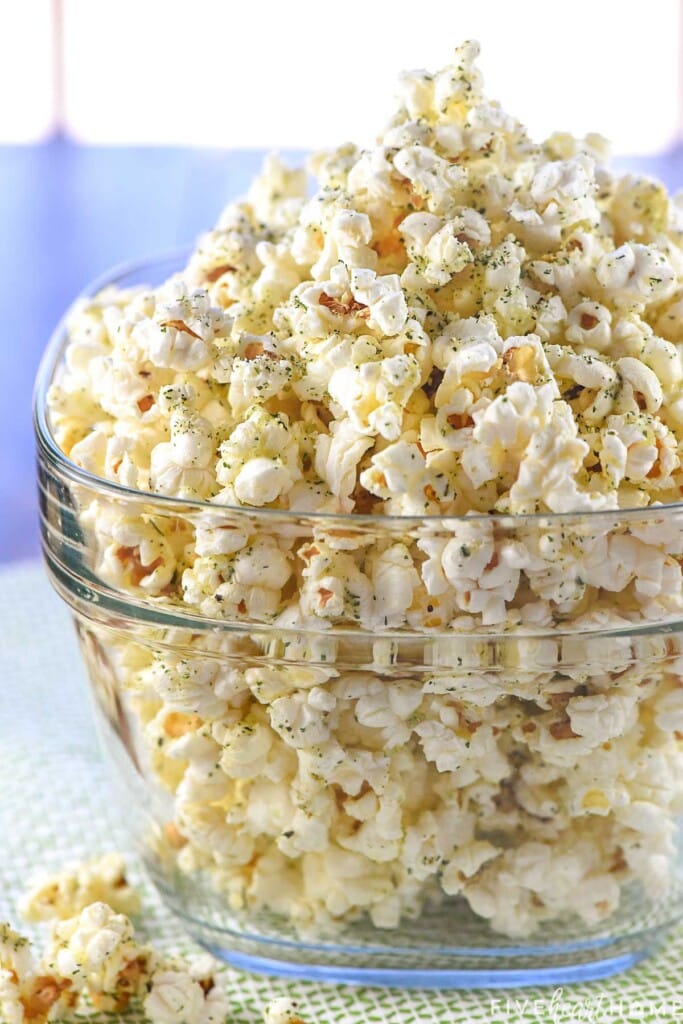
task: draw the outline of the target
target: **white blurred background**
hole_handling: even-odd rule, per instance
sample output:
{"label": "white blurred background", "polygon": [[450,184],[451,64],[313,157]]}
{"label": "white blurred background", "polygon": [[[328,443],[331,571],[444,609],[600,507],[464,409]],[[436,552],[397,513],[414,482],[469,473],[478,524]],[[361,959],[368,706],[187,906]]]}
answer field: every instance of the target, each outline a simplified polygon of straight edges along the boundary
{"label": "white blurred background", "polygon": [[125,144],[174,144],[198,146],[311,148],[348,139],[371,141],[391,109],[393,81],[401,68],[421,66],[434,70],[447,62],[455,45],[469,36],[480,40],[488,92],[528,125],[535,137],[559,128],[579,134],[595,129],[610,138],[617,153],[649,154],[664,151],[683,138],[683,3],[679,0],[580,0],[570,2],[485,0],[423,0],[419,1],[353,0],[327,5],[311,0],[250,0],[4,0],[3,11],[5,42],[0,70],[0,142],[32,142],[59,130],[81,142]]}

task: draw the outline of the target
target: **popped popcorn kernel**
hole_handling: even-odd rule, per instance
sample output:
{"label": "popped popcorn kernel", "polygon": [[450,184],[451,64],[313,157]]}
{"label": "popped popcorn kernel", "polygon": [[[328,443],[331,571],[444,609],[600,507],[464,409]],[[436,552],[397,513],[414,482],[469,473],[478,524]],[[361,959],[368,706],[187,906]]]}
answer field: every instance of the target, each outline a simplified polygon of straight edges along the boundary
{"label": "popped popcorn kernel", "polygon": [[307,1024],[299,1013],[299,1004],[294,1000],[287,997],[280,997],[271,1001],[266,1007],[264,1013],[264,1024]]}
{"label": "popped popcorn kernel", "polygon": [[22,915],[28,922],[58,920],[74,916],[93,902],[105,902],[118,913],[134,916],[140,911],[140,897],[127,880],[124,857],[116,853],[111,853],[68,866],[61,871],[34,883],[26,893],[21,906]]}

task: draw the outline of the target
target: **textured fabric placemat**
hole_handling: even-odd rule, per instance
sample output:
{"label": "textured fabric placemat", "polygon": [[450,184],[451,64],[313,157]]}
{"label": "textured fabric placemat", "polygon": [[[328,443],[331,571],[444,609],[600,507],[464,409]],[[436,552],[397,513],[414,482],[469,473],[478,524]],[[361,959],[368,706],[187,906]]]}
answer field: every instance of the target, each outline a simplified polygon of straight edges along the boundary
{"label": "textured fabric placemat", "polygon": [[[2,695],[0,709],[0,918],[26,931],[16,912],[16,902],[27,881],[45,869],[58,869],[67,861],[116,849],[126,851],[129,846],[120,811],[113,800],[93,732],[85,678],[68,612],[50,589],[40,564],[26,564],[0,569],[0,641],[2,652]],[[521,1024],[543,1022],[626,1024],[633,1022],[683,1022],[683,929],[679,929],[658,953],[630,971],[609,980],[566,987],[464,992],[347,987],[256,977],[226,967],[219,975],[231,999],[230,1024],[261,1024],[263,1008],[271,998],[287,994],[299,1000],[306,1024]],[[187,952],[197,949],[165,910],[132,858],[131,878],[141,886],[145,906],[144,932],[163,949]]]}

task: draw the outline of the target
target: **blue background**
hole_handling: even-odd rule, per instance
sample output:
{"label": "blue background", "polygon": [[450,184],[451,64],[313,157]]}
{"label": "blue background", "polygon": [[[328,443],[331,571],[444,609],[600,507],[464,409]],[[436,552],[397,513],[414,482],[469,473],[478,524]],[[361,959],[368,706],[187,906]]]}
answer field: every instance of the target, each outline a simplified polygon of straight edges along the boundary
{"label": "blue background", "polygon": [[[0,147],[0,279],[2,290],[0,310],[0,438],[0,562],[34,556],[39,550],[35,501],[31,396],[33,380],[46,341],[67,305],[88,282],[117,262],[191,243],[197,234],[213,225],[223,205],[244,192],[262,160],[263,152],[143,147],[90,147],[59,138],[34,146]],[[647,159],[622,159],[619,166],[643,170],[660,178],[674,191],[683,186],[683,145],[665,156]],[[302,154],[283,154],[296,161]]]}

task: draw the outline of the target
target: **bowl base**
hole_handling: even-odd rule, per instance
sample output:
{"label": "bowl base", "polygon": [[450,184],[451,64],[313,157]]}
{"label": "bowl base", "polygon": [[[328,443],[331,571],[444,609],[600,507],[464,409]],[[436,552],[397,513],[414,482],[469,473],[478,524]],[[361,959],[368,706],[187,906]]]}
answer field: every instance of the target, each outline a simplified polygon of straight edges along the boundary
{"label": "bowl base", "polygon": [[212,901],[195,884],[192,897],[178,882],[172,887],[155,872],[151,875],[166,905],[178,916],[191,936],[212,954],[235,967],[253,973],[334,983],[412,988],[483,989],[560,985],[600,980],[628,969],[653,953],[680,918],[680,903],[674,900],[667,918],[648,914],[635,902],[622,906],[623,919],[611,921],[611,928],[581,936],[565,922],[553,922],[545,932],[545,941],[513,940],[495,933],[455,899],[425,910],[419,921],[405,922],[396,930],[381,931],[359,922],[335,938],[289,935],[280,922],[261,917],[258,928],[218,908],[214,892]]}
{"label": "bowl base", "polygon": [[600,980],[628,969],[652,953],[652,947],[624,955],[610,957],[579,964],[521,966],[517,968],[494,968],[490,965],[472,969],[395,968],[376,968],[294,962],[262,956],[244,954],[222,947],[202,943],[211,954],[236,968],[252,973],[327,983],[408,988],[465,989],[488,989],[567,984]]}

